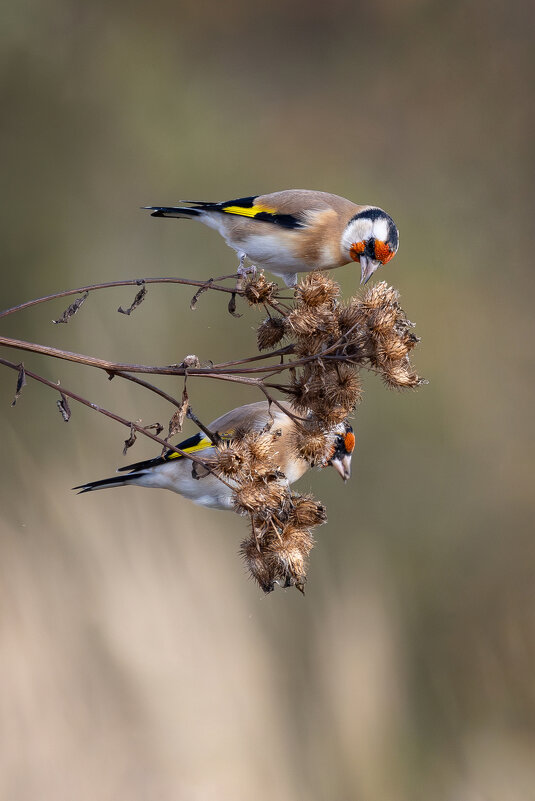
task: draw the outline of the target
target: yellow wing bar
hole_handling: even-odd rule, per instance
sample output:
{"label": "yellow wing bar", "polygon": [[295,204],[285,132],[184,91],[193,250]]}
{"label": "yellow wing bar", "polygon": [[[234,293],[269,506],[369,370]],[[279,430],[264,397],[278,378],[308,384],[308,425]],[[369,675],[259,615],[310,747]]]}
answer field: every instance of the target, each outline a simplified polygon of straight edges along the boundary
{"label": "yellow wing bar", "polygon": [[255,205],[251,207],[244,207],[235,205],[233,206],[226,206],[221,209],[223,212],[236,215],[254,218],[257,214],[261,213],[276,214],[277,210],[276,209],[261,205]]}

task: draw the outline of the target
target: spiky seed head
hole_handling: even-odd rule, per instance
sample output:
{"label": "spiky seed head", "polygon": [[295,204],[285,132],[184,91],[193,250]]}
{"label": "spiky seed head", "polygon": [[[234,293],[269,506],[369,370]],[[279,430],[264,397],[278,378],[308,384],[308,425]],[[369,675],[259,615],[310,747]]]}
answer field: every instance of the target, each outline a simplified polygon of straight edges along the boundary
{"label": "spiky seed head", "polygon": [[392,287],[388,286],[386,282],[381,281],[369,288],[364,294],[361,301],[363,306],[371,309],[375,309],[387,305],[396,305],[399,301],[399,292]]}
{"label": "spiky seed head", "polygon": [[259,350],[264,350],[272,347],[282,340],[285,335],[286,325],[284,319],[280,317],[267,317],[260,325],[257,330],[257,341]]}
{"label": "spiky seed head", "polygon": [[355,369],[349,365],[345,364],[338,364],[335,368],[326,372],[324,379],[324,397],[329,405],[343,407],[346,411],[345,417],[354,407],[360,399],[362,391],[360,380]]}
{"label": "spiky seed head", "polygon": [[383,378],[387,386],[394,388],[413,388],[419,385],[421,381],[407,358],[399,361],[389,362],[384,365],[382,371]]}
{"label": "spiky seed head", "polygon": [[246,279],[243,289],[244,294],[250,305],[257,305],[271,300],[278,289],[277,283],[268,282],[263,272],[259,272],[255,276],[251,276]]}
{"label": "spiky seed head", "polygon": [[397,361],[406,357],[409,350],[405,337],[401,337],[393,332],[388,334],[379,336],[376,340],[376,357],[379,364],[383,364],[392,361]]}
{"label": "spiky seed head", "polygon": [[277,509],[284,506],[288,491],[287,486],[278,480],[267,481],[259,477],[243,484],[234,491],[234,508],[240,513],[251,513],[258,515],[259,519],[265,519],[270,516],[272,510]]}
{"label": "spiky seed head", "polygon": [[270,556],[262,552],[260,543],[254,535],[241,542],[240,551],[242,556],[253,578],[257,581],[261,588],[266,594],[274,590],[275,579],[270,561]]}
{"label": "spiky seed head", "polygon": [[375,333],[387,333],[393,329],[397,319],[397,309],[391,305],[384,305],[370,310],[367,321],[368,327]]}
{"label": "spiky seed head", "polygon": [[320,420],[327,429],[344,421],[351,410],[344,406],[334,406],[323,400],[319,400],[311,403],[311,410],[318,420]]}
{"label": "spiky seed head", "polygon": [[321,428],[309,427],[302,427],[296,430],[295,435],[296,452],[312,466],[320,464],[324,461],[328,445],[327,438],[324,432]]}
{"label": "spiky seed head", "polygon": [[215,469],[221,471],[224,475],[231,476],[236,475],[243,467],[244,460],[242,455],[239,450],[231,445],[223,443],[217,446],[215,453],[211,460],[214,465]]}
{"label": "spiky seed head", "polygon": [[311,495],[306,495],[302,496],[294,496],[293,501],[293,507],[290,512],[288,522],[298,528],[307,528],[323,524],[327,519],[326,510],[324,506],[316,501]]}
{"label": "spiky seed head", "polygon": [[346,334],[352,329],[361,327],[366,325],[366,314],[360,301],[356,298],[352,298],[346,303],[342,304],[337,308],[336,313],[341,333]]}
{"label": "spiky seed head", "polygon": [[307,274],[300,282],[296,289],[296,295],[298,302],[311,308],[327,305],[332,307],[334,302],[340,293],[340,285],[328,277],[325,273],[312,272]]}

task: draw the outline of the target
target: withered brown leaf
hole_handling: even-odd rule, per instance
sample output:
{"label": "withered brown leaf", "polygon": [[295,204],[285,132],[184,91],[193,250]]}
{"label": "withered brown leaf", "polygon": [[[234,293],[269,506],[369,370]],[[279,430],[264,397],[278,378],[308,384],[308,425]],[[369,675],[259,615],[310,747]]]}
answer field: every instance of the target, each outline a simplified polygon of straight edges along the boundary
{"label": "withered brown leaf", "polygon": [[60,318],[51,321],[55,324],[67,323],[71,317],[75,315],[88,297],[89,293],[87,290],[83,295],[78,298],[65,310]]}
{"label": "withered brown leaf", "polygon": [[137,293],[131,305],[125,310],[121,305],[117,310],[118,312],[129,316],[143,301],[147,293],[147,289],[143,280],[135,282],[142,287]]}
{"label": "withered brown leaf", "polygon": [[57,405],[64,422],[68,422],[71,416],[71,411],[68,402],[67,398],[61,391],[60,394],[61,398],[55,402]]}
{"label": "withered brown leaf", "polygon": [[19,399],[22,389],[26,384],[26,376],[24,366],[22,362],[18,366],[19,370],[18,375],[16,387],[16,392],[13,400],[10,406],[14,407]]}
{"label": "withered brown leaf", "polygon": [[127,455],[126,454],[129,448],[133,446],[136,440],[136,432],[133,423],[130,423],[130,435],[128,439],[124,441],[123,455]]}

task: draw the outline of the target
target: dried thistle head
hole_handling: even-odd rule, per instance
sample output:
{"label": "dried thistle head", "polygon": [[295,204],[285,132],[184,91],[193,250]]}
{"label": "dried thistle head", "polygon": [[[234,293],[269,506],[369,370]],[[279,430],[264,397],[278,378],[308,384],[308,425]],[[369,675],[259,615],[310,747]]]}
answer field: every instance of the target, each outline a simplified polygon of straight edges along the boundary
{"label": "dried thistle head", "polygon": [[406,337],[402,337],[393,332],[387,334],[379,335],[376,339],[375,357],[378,364],[385,364],[391,361],[397,361],[406,357],[408,353],[409,349],[407,344]]}
{"label": "dried thistle head", "polygon": [[396,307],[390,304],[386,304],[370,310],[367,316],[367,324],[371,331],[375,333],[386,333],[392,330],[396,323],[398,315],[398,311]]}
{"label": "dried thistle head", "polygon": [[288,519],[288,523],[290,523],[298,528],[310,528],[325,523],[327,519],[326,511],[325,507],[314,499],[312,495],[294,495],[292,499],[292,507],[289,513]]}
{"label": "dried thistle head", "polygon": [[269,517],[274,509],[283,508],[287,502],[288,490],[286,483],[276,477],[269,481],[259,478],[244,482],[234,492],[234,507],[237,512],[257,515],[259,519],[264,520]]}
{"label": "dried thistle head", "polygon": [[276,581],[270,560],[260,548],[260,541],[253,535],[241,542],[240,551],[242,556],[251,574],[265,593],[272,592]]}
{"label": "dried thistle head", "polygon": [[295,451],[312,466],[324,463],[328,453],[330,442],[323,426],[320,421],[313,417],[309,422],[303,424],[298,428],[296,428],[293,434]]}
{"label": "dried thistle head", "polygon": [[399,301],[399,292],[392,287],[388,286],[386,282],[382,281],[370,287],[364,294],[361,301],[362,307],[370,309],[375,309],[389,305],[396,305]]}
{"label": "dried thistle head", "polygon": [[341,334],[346,334],[356,328],[360,328],[366,325],[366,313],[359,298],[352,298],[347,302],[339,306],[336,311]]}
{"label": "dried thistle head", "polygon": [[257,330],[257,341],[259,350],[269,349],[282,340],[286,332],[286,323],[283,317],[268,317],[260,324]]}
{"label": "dried thistle head", "polygon": [[396,361],[388,362],[381,366],[381,373],[386,385],[392,388],[414,388],[425,382],[417,375],[408,358]]}
{"label": "dried thistle head", "polygon": [[266,549],[272,573],[276,581],[281,583],[284,587],[296,586],[303,593],[306,580],[306,573],[308,557],[314,545],[314,541],[311,532],[307,529],[299,527],[288,523],[282,530],[279,537],[272,537],[266,545]]}
{"label": "dried thistle head", "polygon": [[276,283],[267,281],[262,271],[254,275],[248,276],[245,281],[243,288],[243,292],[250,305],[256,305],[270,301],[278,290],[278,286]]}
{"label": "dried thistle head", "polygon": [[324,273],[318,272],[312,272],[306,274],[296,288],[296,296],[299,303],[308,307],[313,308],[325,305],[331,307],[340,293],[340,286]]}
{"label": "dried thistle head", "polygon": [[323,384],[323,394],[326,401],[329,406],[341,407],[346,410],[344,416],[345,418],[355,406],[360,399],[362,391],[361,383],[355,368],[347,364],[339,364],[335,363],[332,369],[325,372]]}
{"label": "dried thistle head", "polygon": [[244,455],[241,449],[230,444],[224,442],[217,445],[214,453],[212,457],[205,461],[211,466],[213,466],[216,471],[220,471],[223,475],[231,477],[236,475],[243,469],[244,461]]}

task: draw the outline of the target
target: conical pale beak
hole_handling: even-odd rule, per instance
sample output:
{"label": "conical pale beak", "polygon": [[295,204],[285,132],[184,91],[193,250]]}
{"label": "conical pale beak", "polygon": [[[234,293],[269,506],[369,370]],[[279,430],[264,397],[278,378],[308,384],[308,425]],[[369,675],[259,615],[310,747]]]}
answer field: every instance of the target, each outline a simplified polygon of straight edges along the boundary
{"label": "conical pale beak", "polygon": [[332,466],[337,472],[345,482],[350,478],[351,472],[351,455],[346,455],[341,458],[336,458],[332,459],[331,464]]}
{"label": "conical pale beak", "polygon": [[361,284],[365,284],[369,280],[380,264],[380,261],[373,260],[364,255],[360,255],[361,275]]}

